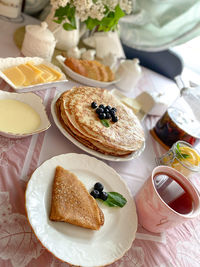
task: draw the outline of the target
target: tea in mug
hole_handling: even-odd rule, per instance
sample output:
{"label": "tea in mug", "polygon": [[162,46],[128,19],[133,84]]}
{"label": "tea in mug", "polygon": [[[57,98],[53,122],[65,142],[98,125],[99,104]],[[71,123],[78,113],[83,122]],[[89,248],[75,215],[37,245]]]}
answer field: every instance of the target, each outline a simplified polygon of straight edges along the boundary
{"label": "tea in mug", "polygon": [[183,186],[178,183],[174,177],[169,175],[165,173],[159,173],[155,175],[154,180],[154,185],[158,193],[164,202],[171,208],[178,213],[183,214],[188,214],[192,212],[194,206],[193,199],[189,192]]}

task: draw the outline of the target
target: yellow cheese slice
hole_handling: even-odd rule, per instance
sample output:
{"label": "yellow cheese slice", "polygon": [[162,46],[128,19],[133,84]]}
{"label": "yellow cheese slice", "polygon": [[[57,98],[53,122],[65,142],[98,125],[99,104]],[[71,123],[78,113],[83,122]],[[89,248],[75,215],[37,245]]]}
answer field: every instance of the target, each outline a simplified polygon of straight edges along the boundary
{"label": "yellow cheese slice", "polygon": [[21,70],[17,67],[10,67],[3,71],[3,72],[7,77],[16,87],[21,86],[23,85],[26,79],[25,76]]}
{"label": "yellow cheese slice", "polygon": [[20,64],[18,67],[24,74],[26,78],[26,79],[23,85],[26,86],[33,85],[39,82],[37,82],[38,75],[39,77],[38,73],[36,73],[33,69],[28,66],[24,64]]}
{"label": "yellow cheese slice", "polygon": [[53,79],[52,77],[53,80],[51,81],[59,80],[61,78],[62,74],[56,70],[52,68],[51,67],[44,64],[40,64],[37,66],[47,70],[48,71],[53,74]]}
{"label": "yellow cheese slice", "polygon": [[38,68],[36,68],[38,67],[33,64],[35,63],[29,62],[28,62],[24,65],[26,65],[32,69],[36,74],[40,75],[44,72],[42,71]]}
{"label": "yellow cheese slice", "polygon": [[50,82],[54,80],[55,77],[54,76],[51,72],[39,65],[36,67],[42,71],[41,77],[45,79],[44,80],[47,82]]}

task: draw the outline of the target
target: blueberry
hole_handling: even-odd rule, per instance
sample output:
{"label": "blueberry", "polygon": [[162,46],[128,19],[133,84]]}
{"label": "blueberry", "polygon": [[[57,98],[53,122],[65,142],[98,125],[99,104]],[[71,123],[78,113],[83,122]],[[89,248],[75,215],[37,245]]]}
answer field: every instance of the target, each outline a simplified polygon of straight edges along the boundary
{"label": "blueberry", "polygon": [[112,115],[110,116],[115,116],[115,111],[111,109],[109,113]]}
{"label": "blueberry", "polygon": [[99,182],[97,182],[96,184],[95,182],[94,189],[100,191],[98,192],[102,192],[104,188],[104,186]]}
{"label": "blueberry", "polygon": [[113,122],[117,122],[118,121],[118,117],[116,116],[112,116],[112,120]]}
{"label": "blueberry", "polygon": [[104,109],[106,107],[102,104],[100,104],[99,107],[100,108]]}
{"label": "blueberry", "polygon": [[106,113],[106,119],[110,119],[111,118],[111,114],[110,113]]}
{"label": "blueberry", "polygon": [[109,109],[105,108],[104,111],[105,113],[109,113],[111,111]]}
{"label": "blueberry", "polygon": [[98,198],[102,199],[103,201],[107,200],[108,196],[108,193],[104,191],[100,192],[100,194]]}
{"label": "blueberry", "polygon": [[94,190],[91,191],[90,195],[91,195],[95,198],[99,198],[100,196],[100,192],[99,191],[94,189]]}
{"label": "blueberry", "polygon": [[114,106],[111,110],[114,110],[112,111],[117,112],[117,110]]}
{"label": "blueberry", "polygon": [[97,108],[96,111],[97,114],[103,113],[105,111],[101,108]]}
{"label": "blueberry", "polygon": [[101,119],[101,120],[106,118],[106,114],[104,113],[99,113],[99,119]]}
{"label": "blueberry", "polygon": [[107,105],[105,108],[109,110],[111,110],[111,106]]}
{"label": "blueberry", "polygon": [[93,101],[91,104],[91,107],[94,109],[98,108],[97,107],[97,103]]}

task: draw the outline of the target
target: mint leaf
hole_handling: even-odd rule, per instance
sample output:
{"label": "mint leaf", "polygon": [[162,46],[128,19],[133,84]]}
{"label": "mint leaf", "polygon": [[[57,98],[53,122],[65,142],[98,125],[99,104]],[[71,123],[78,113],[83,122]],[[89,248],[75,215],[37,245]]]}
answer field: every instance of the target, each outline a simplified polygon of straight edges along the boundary
{"label": "mint leaf", "polygon": [[181,153],[182,157],[185,158],[189,158],[190,156],[191,155]]}
{"label": "mint leaf", "polygon": [[109,122],[105,119],[101,119],[103,120],[100,120],[103,125],[108,128],[110,126]]}
{"label": "mint leaf", "polygon": [[183,159],[184,158],[185,159],[190,157],[190,155],[183,153],[181,153],[180,146],[180,145],[181,144],[177,143],[175,151],[176,155],[178,159]]}
{"label": "mint leaf", "polygon": [[103,201],[103,203],[110,207],[123,207],[127,202],[127,200],[120,194],[116,192],[108,192],[108,196],[107,200]]}

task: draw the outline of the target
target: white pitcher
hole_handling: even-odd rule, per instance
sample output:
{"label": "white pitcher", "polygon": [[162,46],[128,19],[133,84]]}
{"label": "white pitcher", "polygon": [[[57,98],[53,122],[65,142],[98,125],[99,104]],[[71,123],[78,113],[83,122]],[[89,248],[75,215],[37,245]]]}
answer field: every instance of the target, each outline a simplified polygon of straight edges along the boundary
{"label": "white pitcher", "polygon": [[139,64],[139,59],[136,58],[132,60],[124,60],[120,65],[117,71],[116,76],[120,77],[120,80],[117,84],[116,82],[117,87],[123,91],[130,91],[136,86],[138,82],[141,77],[142,73],[142,69],[140,65]]}
{"label": "white pitcher", "polygon": [[48,28],[52,31],[54,35],[56,40],[57,40],[56,47],[58,49],[66,51],[71,48],[77,46],[79,41],[79,21],[77,18],[76,21],[77,29],[70,31],[66,31],[63,27],[63,22],[62,24],[58,24],[53,21],[54,19],[55,9],[52,8],[50,12],[45,21],[47,22],[48,26]]}

